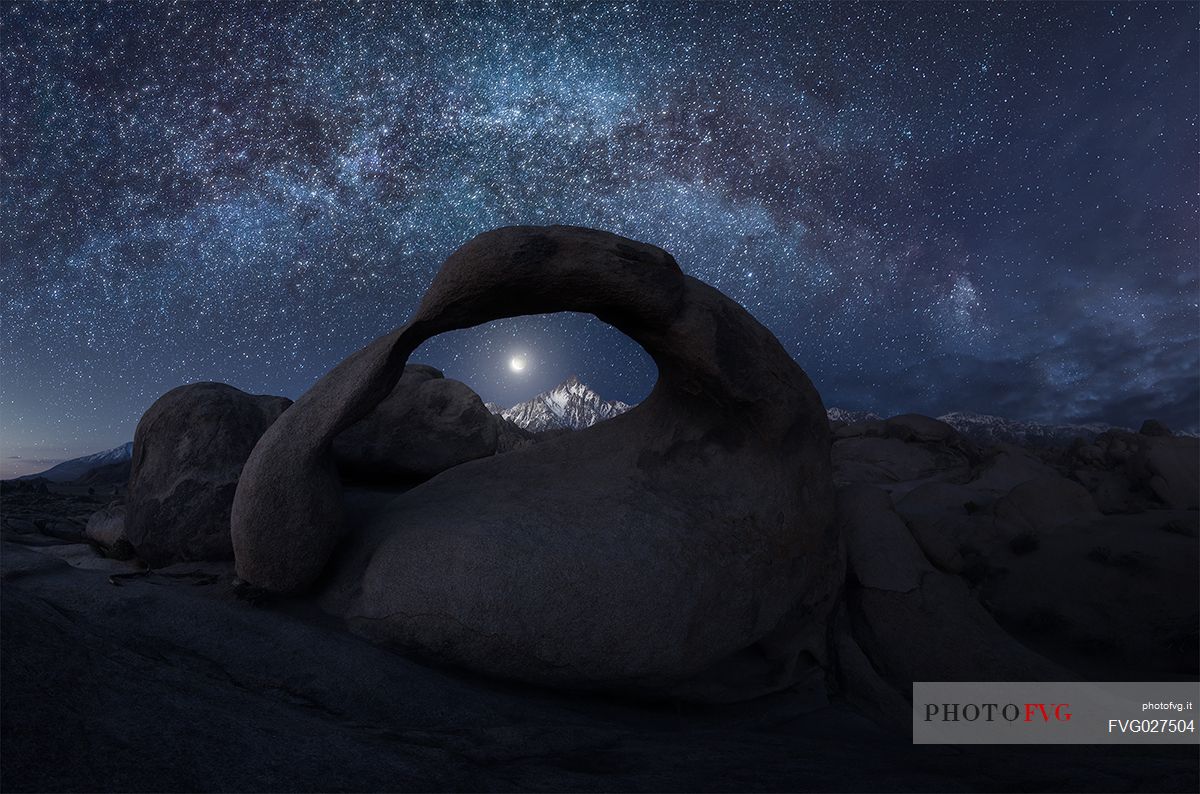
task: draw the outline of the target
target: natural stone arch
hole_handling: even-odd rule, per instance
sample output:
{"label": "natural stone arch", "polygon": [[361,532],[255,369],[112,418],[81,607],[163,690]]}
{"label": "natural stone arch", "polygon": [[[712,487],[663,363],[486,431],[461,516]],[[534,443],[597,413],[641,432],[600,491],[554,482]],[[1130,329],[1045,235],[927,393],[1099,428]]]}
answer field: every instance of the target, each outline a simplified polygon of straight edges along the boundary
{"label": "natural stone arch", "polygon": [[[810,665],[824,657],[825,622],[843,578],[843,561],[834,526],[828,426],[821,400],[809,380],[770,332],[722,293],[682,273],[672,256],[657,248],[603,232],[570,227],[510,227],[479,235],[448,257],[409,323],[350,356],[315,384],[263,436],[243,470],[233,508],[232,533],[239,577],[268,591],[297,592],[313,587],[340,543],[343,547],[326,586],[326,601],[369,636],[486,672],[553,685],[690,691],[712,697],[738,697],[794,682],[803,650]],[[622,417],[521,450],[456,466],[400,496],[358,523],[350,539],[330,446],[335,435],[371,410],[393,388],[412,350],[435,334],[511,316],[559,311],[590,312],[641,344],[658,365],[660,377],[649,398]]]}

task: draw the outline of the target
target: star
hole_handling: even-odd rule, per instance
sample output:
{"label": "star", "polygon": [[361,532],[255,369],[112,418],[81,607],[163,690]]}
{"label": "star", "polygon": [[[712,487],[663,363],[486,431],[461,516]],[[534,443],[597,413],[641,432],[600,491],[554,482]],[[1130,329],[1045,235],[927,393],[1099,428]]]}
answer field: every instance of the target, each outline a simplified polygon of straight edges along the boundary
{"label": "star", "polygon": [[[183,382],[215,379],[252,392],[297,396],[348,354],[406,321],[442,260],[474,234],[505,224],[567,223],[601,228],[666,248],[687,272],[735,298],[773,333],[813,379],[827,404],[882,413],[970,410],[1029,419],[1137,424],[1151,414],[1185,430],[1197,426],[1197,196],[1185,163],[1194,160],[1199,96],[1192,6],[1125,4],[1118,20],[1103,6],[931,4],[816,5],[507,3],[430,6],[364,2],[348,8],[298,4],[7,4],[1,11],[0,318],[0,453],[42,457],[51,446],[82,454],[125,442],[154,398]],[[568,316],[516,319],[431,340],[417,356],[507,405],[574,372],[607,398],[636,403],[650,391],[658,370],[640,348],[597,320]],[[538,344],[539,361],[515,379],[508,351],[517,339]]]}

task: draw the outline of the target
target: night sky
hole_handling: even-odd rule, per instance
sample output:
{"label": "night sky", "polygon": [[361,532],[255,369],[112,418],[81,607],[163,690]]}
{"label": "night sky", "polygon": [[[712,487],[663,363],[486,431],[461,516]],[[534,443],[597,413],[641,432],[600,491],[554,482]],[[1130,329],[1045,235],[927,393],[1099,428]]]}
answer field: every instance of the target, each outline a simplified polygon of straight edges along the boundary
{"label": "night sky", "polygon": [[[1149,415],[1194,430],[1198,411],[1198,60],[1195,4],[754,5],[748,4],[269,5],[98,5],[8,3],[1,7],[3,212],[0,218],[0,449],[4,474],[38,470],[42,461],[97,451],[131,439],[137,419],[159,394],[181,383],[217,379],[251,392],[297,396],[344,356],[405,321],[443,258],[472,235],[501,225],[566,223],[606,229],[664,247],[690,272],[738,300],[779,337],[831,405],[884,413],[968,410],[1036,420],[1103,421],[1135,427]],[[471,385],[484,399],[511,405],[576,373],[606,397],[637,402],[654,384],[655,366],[636,345],[590,316],[557,315],[512,320],[436,338],[413,356]],[[517,375],[506,364],[514,353],[526,354],[530,367]]]}

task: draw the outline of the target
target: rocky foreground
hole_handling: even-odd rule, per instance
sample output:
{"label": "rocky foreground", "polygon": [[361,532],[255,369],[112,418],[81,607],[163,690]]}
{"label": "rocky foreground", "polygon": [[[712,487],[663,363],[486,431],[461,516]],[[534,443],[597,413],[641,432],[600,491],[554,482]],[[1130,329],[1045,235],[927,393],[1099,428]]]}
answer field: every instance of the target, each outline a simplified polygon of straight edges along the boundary
{"label": "rocky foreground", "polygon": [[1193,791],[1198,771],[1194,748],[965,748],[910,745],[907,737],[880,727],[841,699],[815,704],[810,694],[789,692],[734,706],[698,707],[684,704],[626,702],[520,687],[431,667],[358,639],[330,621],[310,603],[253,603],[238,598],[230,564],[178,564],[151,572],[36,533],[24,533],[20,543],[4,542],[2,562],[2,779],[5,791],[429,791],[609,791],[868,790],[979,791],[1040,790]]}
{"label": "rocky foreground", "polygon": [[[1195,748],[915,747],[909,743],[913,681],[1196,680],[1198,670],[1200,446],[1155,422],[1045,449],[974,442],[943,421],[915,415],[831,423],[814,387],[766,329],[722,294],[683,274],[667,252],[590,229],[517,227],[480,235],[447,260],[412,321],[344,360],[295,403],[214,383],[184,385],[160,397],[137,425],[128,484],[105,506],[91,484],[4,483],[1,784],[12,790],[1196,790],[1199,774]],[[578,432],[532,433],[489,411],[468,387],[406,358],[429,335],[516,313],[581,309],[614,319],[657,360],[662,376],[651,397],[634,409]]]}
{"label": "rocky foreground", "polygon": [[[127,541],[121,503],[106,506],[83,486],[4,483],[2,575],[1,785],[8,791],[352,790],[654,790],[1191,791],[1199,768],[1193,748],[916,747],[847,658],[832,690],[809,684],[740,704],[702,706],[675,700],[634,700],[556,692],[469,674],[370,644],[327,615],[315,598],[272,598],[237,584],[231,561],[185,561],[150,568]],[[905,418],[834,429],[833,457],[839,489],[839,520],[847,531],[857,583],[850,588],[863,652],[888,663],[872,681],[936,678],[935,665],[971,644],[1003,643],[1009,635],[1078,676],[1097,680],[1195,677],[1197,511],[1173,489],[1172,468],[1149,465],[1177,444],[1189,454],[1195,442],[1160,435],[1116,434],[1095,444],[1048,451],[975,447],[933,422]],[[974,626],[969,638],[911,636],[925,613],[952,627]],[[391,498],[389,492],[350,484],[347,499],[366,505]],[[907,534],[923,554],[891,542]],[[919,650],[926,641],[954,647]]]}

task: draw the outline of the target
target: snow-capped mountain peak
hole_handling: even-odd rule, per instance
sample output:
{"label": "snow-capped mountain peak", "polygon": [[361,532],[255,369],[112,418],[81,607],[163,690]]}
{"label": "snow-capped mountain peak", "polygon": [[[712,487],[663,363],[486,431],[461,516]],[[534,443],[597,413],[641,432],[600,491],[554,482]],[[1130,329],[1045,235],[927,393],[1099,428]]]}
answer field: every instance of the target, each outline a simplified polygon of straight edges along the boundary
{"label": "snow-capped mountain peak", "polygon": [[558,429],[581,429],[621,414],[629,410],[631,406],[620,401],[605,400],[575,375],[571,375],[559,385],[528,400],[501,411],[495,404],[488,404],[489,409],[522,428],[534,432]]}
{"label": "snow-capped mountain peak", "polygon": [[63,482],[75,480],[100,467],[130,461],[132,457],[133,442],[127,442],[115,448],[62,462],[45,471],[36,474],[26,475],[16,479],[25,479],[42,478],[55,482]]}

